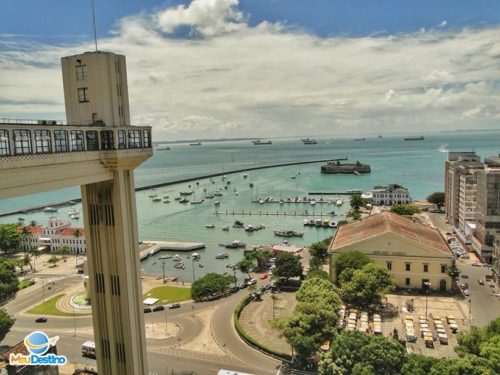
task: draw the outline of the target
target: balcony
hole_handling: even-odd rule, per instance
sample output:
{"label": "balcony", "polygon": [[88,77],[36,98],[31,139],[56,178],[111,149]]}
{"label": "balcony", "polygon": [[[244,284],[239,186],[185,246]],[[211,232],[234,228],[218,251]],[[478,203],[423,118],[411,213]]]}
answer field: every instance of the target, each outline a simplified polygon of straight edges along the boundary
{"label": "balcony", "polygon": [[18,195],[14,192],[30,193],[37,189],[30,189],[27,185],[41,184],[43,190],[47,190],[107,180],[111,179],[114,170],[132,170],[152,155],[151,126],[106,126],[102,123],[87,125],[73,125],[55,121],[11,120],[0,120],[0,191],[0,199]]}

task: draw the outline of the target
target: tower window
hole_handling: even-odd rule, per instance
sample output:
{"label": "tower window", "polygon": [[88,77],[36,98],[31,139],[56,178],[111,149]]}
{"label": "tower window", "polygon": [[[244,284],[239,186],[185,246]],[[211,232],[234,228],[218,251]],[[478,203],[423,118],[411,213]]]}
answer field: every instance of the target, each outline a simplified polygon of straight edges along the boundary
{"label": "tower window", "polygon": [[88,88],[78,88],[78,99],[80,103],[89,102]]}
{"label": "tower window", "polygon": [[50,132],[47,130],[35,130],[35,136],[36,152],[39,153],[50,153],[51,151],[51,141]]}
{"label": "tower window", "polygon": [[31,154],[32,152],[31,137],[31,132],[28,130],[14,130],[14,139],[15,155]]}
{"label": "tower window", "polygon": [[80,65],[76,66],[76,77],[77,81],[84,80],[87,78],[87,70],[86,65]]}
{"label": "tower window", "polygon": [[9,136],[8,132],[5,130],[0,130],[0,156],[3,156],[10,155]]}

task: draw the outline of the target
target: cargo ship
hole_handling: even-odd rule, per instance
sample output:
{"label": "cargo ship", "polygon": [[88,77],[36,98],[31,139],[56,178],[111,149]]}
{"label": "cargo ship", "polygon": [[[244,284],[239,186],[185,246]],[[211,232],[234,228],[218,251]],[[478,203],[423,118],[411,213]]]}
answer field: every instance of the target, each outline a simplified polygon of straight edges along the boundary
{"label": "cargo ship", "polygon": [[426,139],[422,136],[418,136],[420,137],[405,137],[404,140],[407,141],[417,141]]}
{"label": "cargo ship", "polygon": [[317,144],[317,141],[314,139],[308,138],[304,138],[306,139],[301,139],[302,143],[307,145],[310,144]]}
{"label": "cargo ship", "polygon": [[272,144],[272,141],[268,140],[268,141],[257,140],[253,140],[252,143],[255,145],[267,145]]}

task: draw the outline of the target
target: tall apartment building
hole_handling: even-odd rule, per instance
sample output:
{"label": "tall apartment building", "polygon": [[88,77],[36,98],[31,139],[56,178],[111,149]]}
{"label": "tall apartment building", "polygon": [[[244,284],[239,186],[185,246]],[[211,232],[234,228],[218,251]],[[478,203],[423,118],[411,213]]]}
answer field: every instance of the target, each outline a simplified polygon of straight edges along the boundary
{"label": "tall apartment building", "polygon": [[[484,159],[484,168],[477,174],[477,215],[475,235],[472,240],[472,245],[474,249],[481,257],[483,261],[491,263],[493,261],[495,241],[500,237],[500,155],[491,157]],[[499,261],[495,258],[495,262]]]}
{"label": "tall apartment building", "polygon": [[[468,173],[466,166],[468,165],[472,168],[477,168],[481,166],[481,161],[479,156],[474,152],[448,152],[448,158],[445,163],[445,206],[447,218],[454,227],[459,228],[460,186],[460,176]],[[464,179],[464,194],[466,190],[470,193],[470,189],[466,189],[465,190],[466,179]],[[464,165],[464,168],[459,168]],[[472,182],[471,185],[475,185]]]}
{"label": "tall apartment building", "polygon": [[471,235],[475,227],[475,223],[477,218],[477,210],[476,206],[477,194],[477,175],[484,167],[483,163],[479,162],[466,162],[458,165],[459,198],[458,196],[458,219],[457,232],[462,238],[465,243],[470,243]]}

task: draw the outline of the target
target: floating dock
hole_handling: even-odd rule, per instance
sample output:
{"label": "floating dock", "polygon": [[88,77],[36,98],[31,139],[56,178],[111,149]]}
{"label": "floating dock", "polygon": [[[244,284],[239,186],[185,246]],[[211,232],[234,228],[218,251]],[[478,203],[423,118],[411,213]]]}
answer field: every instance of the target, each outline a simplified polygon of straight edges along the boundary
{"label": "floating dock", "polygon": [[187,252],[205,248],[207,246],[203,243],[198,243],[176,242],[152,241],[143,241],[143,244],[151,246],[144,250],[140,252],[140,260],[142,260],[161,251],[172,251]]}
{"label": "floating dock", "polygon": [[275,211],[277,212],[259,211],[229,211],[215,211],[214,215],[222,215],[245,216],[289,216],[293,217],[304,216],[321,216],[319,217],[328,216],[335,216],[329,213],[317,212],[283,212]]}

